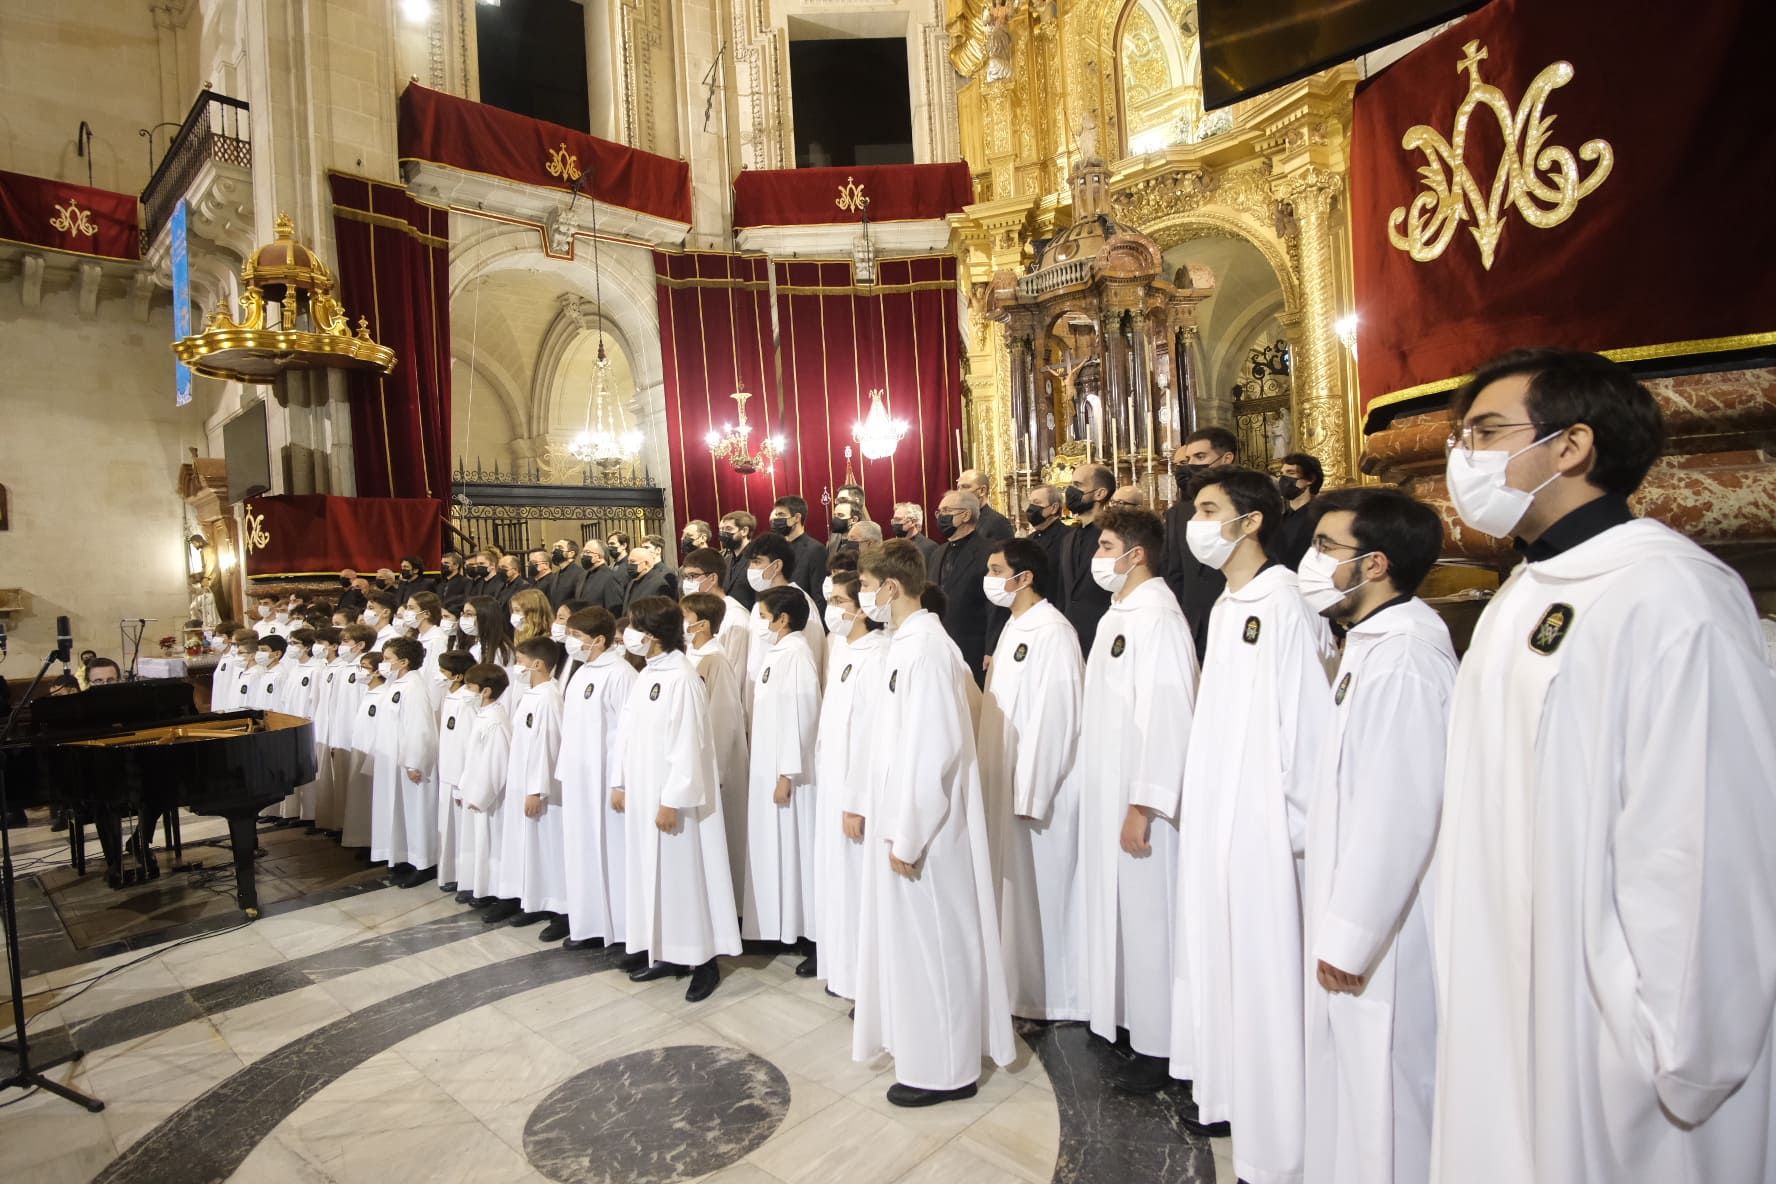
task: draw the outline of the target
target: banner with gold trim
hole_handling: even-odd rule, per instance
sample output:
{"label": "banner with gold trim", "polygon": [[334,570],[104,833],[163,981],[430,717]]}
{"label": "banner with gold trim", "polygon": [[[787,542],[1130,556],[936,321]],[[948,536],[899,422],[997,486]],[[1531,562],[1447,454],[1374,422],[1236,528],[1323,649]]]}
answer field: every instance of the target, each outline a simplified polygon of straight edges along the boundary
{"label": "banner with gold trim", "polygon": [[246,573],[249,578],[325,576],[346,568],[373,571],[383,567],[398,568],[403,557],[417,554],[432,571],[440,556],[440,517],[443,503],[429,498],[346,497],[329,495],[267,495],[248,499],[243,505],[244,525],[242,536]]}
{"label": "banner with gold trim", "polygon": [[136,196],[0,170],[0,238],[27,245],[105,258],[132,261],[140,259],[139,203]]}
{"label": "banner with gold trim", "polygon": [[973,203],[972,175],[967,163],[952,163],[759,170],[741,172],[735,179],[734,224],[736,228],[859,222],[866,209],[871,222],[940,219]]}
{"label": "banner with gold trim", "polygon": [[1776,168],[1769,141],[1776,105],[1764,59],[1776,29],[1776,9],[1755,0],[1723,0],[1705,5],[1495,0],[1404,57],[1358,90],[1353,117],[1350,190],[1361,406],[1372,427],[1407,403],[1450,390],[1477,364],[1512,347],[1554,345],[1596,350],[1625,361],[1669,359],[1672,365],[1712,365],[1776,347],[1776,221],[1768,215]]}

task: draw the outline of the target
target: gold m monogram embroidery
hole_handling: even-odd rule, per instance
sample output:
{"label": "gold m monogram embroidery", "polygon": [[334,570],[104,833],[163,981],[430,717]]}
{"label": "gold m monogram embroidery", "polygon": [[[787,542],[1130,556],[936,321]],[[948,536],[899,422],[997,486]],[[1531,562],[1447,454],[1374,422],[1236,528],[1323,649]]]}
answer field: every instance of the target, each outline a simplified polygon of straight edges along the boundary
{"label": "gold m monogram embroidery", "polygon": [[855,182],[853,178],[848,175],[846,184],[839,187],[838,195],[835,204],[839,210],[850,212],[854,211],[861,213],[872,200],[865,195],[864,186]]}
{"label": "gold m monogram embroidery", "polygon": [[50,225],[58,231],[90,237],[95,237],[98,229],[92,220],[90,211],[82,210],[73,200],[65,206],[53,203],[58,214],[50,220]]}
{"label": "gold m monogram embroidery", "polygon": [[549,150],[549,159],[545,167],[549,174],[569,182],[577,181],[582,175],[575,155],[569,153],[564,142],[558,148]]}
{"label": "gold m monogram embroidery", "polygon": [[[1481,81],[1479,65],[1488,52],[1478,41],[1469,41],[1457,69],[1469,74],[1469,91],[1457,111],[1450,140],[1427,125],[1414,125],[1402,136],[1402,148],[1424,152],[1426,163],[1417,170],[1427,189],[1416,194],[1410,206],[1394,208],[1389,219],[1389,242],[1419,263],[1442,257],[1460,224],[1470,219],[1483,267],[1490,271],[1508,207],[1514,207],[1528,224],[1544,230],[1571,218],[1580,200],[1595,190],[1612,172],[1614,155],[1612,146],[1601,138],[1583,142],[1577,152],[1547,142],[1556,117],[1542,113],[1551,92],[1573,80],[1573,64],[1558,60],[1536,75],[1515,112],[1501,89]],[[1465,162],[1471,119],[1482,106],[1494,116],[1504,141],[1503,157],[1485,193]],[[1595,163],[1589,174],[1581,180],[1579,160]]]}
{"label": "gold m monogram embroidery", "polygon": [[261,549],[269,544],[271,538],[264,528],[264,514],[254,514],[249,503],[244,508],[244,519],[245,529],[244,542],[248,553]]}

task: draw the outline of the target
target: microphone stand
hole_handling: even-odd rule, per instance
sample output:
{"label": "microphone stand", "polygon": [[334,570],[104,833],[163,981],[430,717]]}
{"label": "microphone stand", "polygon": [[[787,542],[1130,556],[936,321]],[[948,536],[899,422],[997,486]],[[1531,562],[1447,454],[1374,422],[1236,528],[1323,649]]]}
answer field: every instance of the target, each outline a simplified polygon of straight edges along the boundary
{"label": "microphone stand", "polygon": [[[4,823],[9,812],[4,763],[0,761],[0,894],[4,897],[3,923],[11,993],[15,1039],[16,1071],[0,1082],[0,1091],[11,1088],[41,1088],[96,1113],[104,1109],[103,1102],[49,1079],[31,1064],[23,997],[19,933],[16,912],[16,880],[10,842],[10,827]],[[45,660],[25,693],[13,708],[0,735],[0,748],[11,738],[24,705],[29,702],[53,662],[66,659],[58,646]],[[70,1055],[50,1062],[41,1068],[47,1069],[66,1061],[79,1061],[85,1052],[76,1048]]]}

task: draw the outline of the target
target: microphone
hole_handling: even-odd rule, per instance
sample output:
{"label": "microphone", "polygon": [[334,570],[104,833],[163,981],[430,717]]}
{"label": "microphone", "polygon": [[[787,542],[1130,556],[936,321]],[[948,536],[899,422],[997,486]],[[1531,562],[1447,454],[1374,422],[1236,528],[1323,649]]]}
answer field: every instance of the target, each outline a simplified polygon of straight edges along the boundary
{"label": "microphone", "polygon": [[56,620],[57,636],[57,644],[56,659],[66,664],[71,660],[73,649],[73,642],[71,626],[69,617],[65,615],[59,615]]}

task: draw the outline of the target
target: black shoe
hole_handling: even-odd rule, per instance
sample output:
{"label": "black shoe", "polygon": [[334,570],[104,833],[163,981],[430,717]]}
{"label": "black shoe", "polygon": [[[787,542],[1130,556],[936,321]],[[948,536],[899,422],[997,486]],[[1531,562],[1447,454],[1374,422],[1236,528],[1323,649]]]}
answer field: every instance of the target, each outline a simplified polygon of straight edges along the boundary
{"label": "black shoe", "polygon": [[1166,1058],[1134,1053],[1127,1062],[1108,1071],[1105,1076],[1111,1085],[1122,1092],[1138,1095],[1147,1095],[1159,1092],[1173,1081],[1169,1073],[1169,1063]]}
{"label": "black shoe", "polygon": [[50,825],[51,832],[64,832],[68,830],[69,826],[69,822],[68,817],[64,814],[58,813],[53,816]]}
{"label": "black shoe", "polygon": [[1188,1133],[1203,1139],[1226,1138],[1231,1136],[1231,1125],[1227,1121],[1205,1124],[1186,1118],[1180,1118],[1181,1123]]}
{"label": "black shoe", "polygon": [[956,1089],[946,1090],[928,1090],[897,1083],[887,1089],[887,1100],[896,1106],[913,1108],[929,1106],[949,1101],[966,1099],[976,1096],[978,1083],[972,1083]]}
{"label": "black shoe", "polygon": [[701,1002],[713,994],[720,982],[720,972],[716,958],[712,958],[692,971],[690,982],[685,995],[686,1001],[692,1003]]}
{"label": "black shoe", "polygon": [[452,893],[458,891],[458,883],[454,880],[439,883],[438,887],[441,892]]}
{"label": "black shoe", "polygon": [[574,939],[570,938],[563,943],[562,948],[566,950],[596,950],[604,948],[605,944],[604,939],[597,937],[582,939]]}
{"label": "black shoe", "polygon": [[321,828],[312,824],[308,824],[304,830],[305,835],[312,836],[321,834]]}
{"label": "black shoe", "polygon": [[645,951],[629,952],[617,962],[616,968],[620,971],[630,973],[645,968],[648,964],[648,957]]}
{"label": "black shoe", "polygon": [[546,943],[561,941],[569,934],[569,919],[564,915],[556,914],[539,934],[539,941]]}
{"label": "black shoe", "polygon": [[478,900],[474,896],[471,890],[466,889],[456,892],[454,897],[454,901],[459,904],[471,904]]}
{"label": "black shoe", "polygon": [[407,874],[406,881],[402,886],[410,888],[436,879],[437,873],[436,866],[423,869],[414,869]]}
{"label": "black shoe", "polygon": [[483,916],[484,923],[493,924],[508,920],[518,914],[520,910],[520,903],[515,900],[499,899],[489,906]]}
{"label": "black shoe", "polygon": [[539,911],[532,912],[520,911],[512,916],[510,922],[513,927],[524,927],[541,922],[551,915],[547,913]]}
{"label": "black shoe", "polygon": [[468,902],[472,908],[479,909],[483,909],[495,904],[498,899],[490,895],[485,896],[471,896]]}
{"label": "black shoe", "polygon": [[629,973],[629,979],[634,982],[648,982],[671,977],[684,977],[690,973],[689,969],[674,963],[662,962],[656,962]]}
{"label": "black shoe", "polygon": [[817,953],[811,952],[796,965],[794,973],[797,977],[806,978],[817,977],[818,971]]}

